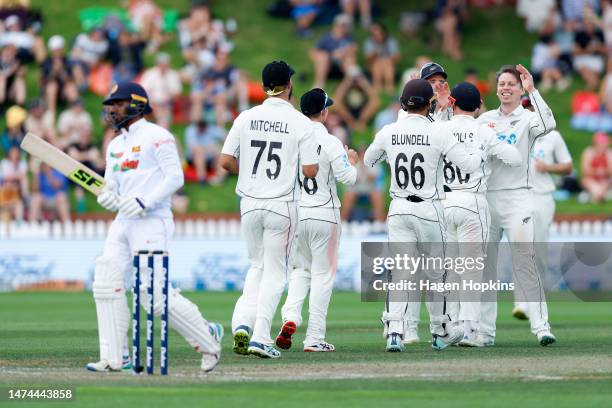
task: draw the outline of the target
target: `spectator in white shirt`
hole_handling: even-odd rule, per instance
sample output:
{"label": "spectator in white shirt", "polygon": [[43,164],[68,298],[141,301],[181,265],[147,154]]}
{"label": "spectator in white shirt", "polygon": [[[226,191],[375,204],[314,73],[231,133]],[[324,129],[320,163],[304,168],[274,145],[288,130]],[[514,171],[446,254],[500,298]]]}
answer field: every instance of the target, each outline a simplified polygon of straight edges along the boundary
{"label": "spectator in white shirt", "polygon": [[149,102],[153,109],[153,114],[158,125],[168,129],[172,121],[172,108],[174,100],[180,95],[182,88],[179,73],[170,67],[170,56],[164,52],[157,55],[155,66],[145,71],[140,82],[147,92],[149,96]]}
{"label": "spectator in white shirt", "polygon": [[46,55],[44,43],[43,39],[30,31],[26,31],[22,30],[22,23],[16,15],[9,15],[4,21],[4,31],[0,36],[0,47],[10,44],[14,45],[18,50],[18,56],[21,62],[25,64],[35,61],[40,64],[44,59]]}
{"label": "spectator in white shirt", "polygon": [[87,33],[82,33],[77,36],[71,52],[71,59],[79,64],[79,66],[85,70],[84,74],[87,75],[89,71],[97,67],[100,62],[105,58],[108,50],[109,44],[104,31],[101,27],[94,27]]}
{"label": "spectator in white shirt", "polygon": [[65,149],[70,145],[76,143],[80,140],[83,133],[90,134],[92,130],[92,119],[90,114],[84,109],[82,101],[78,100],[72,104],[70,108],[61,113],[58,120],[58,129],[60,137],[58,141],[58,147]]}

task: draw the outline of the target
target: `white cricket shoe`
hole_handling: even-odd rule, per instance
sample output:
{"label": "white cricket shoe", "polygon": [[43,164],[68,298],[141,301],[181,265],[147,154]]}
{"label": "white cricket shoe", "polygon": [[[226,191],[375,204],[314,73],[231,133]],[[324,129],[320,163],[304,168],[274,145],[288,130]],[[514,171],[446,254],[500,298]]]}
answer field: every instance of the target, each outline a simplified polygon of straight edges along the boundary
{"label": "white cricket shoe", "polygon": [[462,327],[455,326],[451,326],[446,329],[445,335],[432,334],[432,348],[436,350],[442,350],[448,347],[457,343],[462,339],[464,334]]}
{"label": "white cricket shoe", "polygon": [[547,346],[552,344],[556,342],[556,337],[549,331],[551,330],[543,330],[539,332],[538,331],[537,336],[538,340],[541,346]]}
{"label": "white cricket shoe", "polygon": [[304,347],[304,352],[331,352],[335,351],[335,346],[332,344],[328,343],[324,341],[321,341],[321,342],[310,345]]}
{"label": "white cricket shoe", "polygon": [[201,370],[208,373],[212,371],[217,365],[220,360],[221,354],[221,352],[215,353],[208,353],[204,352],[203,354],[202,352],[201,366]]}
{"label": "white cricket shoe", "polygon": [[[217,353],[211,353],[203,352],[201,362],[201,370],[205,372],[209,372],[213,370],[217,365],[220,360],[221,356],[221,350]],[[224,330],[223,326],[219,323],[215,322],[211,322],[209,325],[209,329],[211,334],[217,342],[221,349],[221,342],[224,335]]]}
{"label": "white cricket shoe", "polygon": [[482,334],[483,333],[478,333],[476,336],[476,341],[478,345],[478,347],[493,347],[495,344],[495,338],[491,336]]}
{"label": "white cricket shoe", "polygon": [[402,342],[404,345],[415,344],[419,343],[420,340],[418,334],[418,328],[410,327],[405,330],[404,335]]}
{"label": "white cricket shoe", "polygon": [[468,332],[464,332],[463,339],[462,339],[458,342],[458,346],[465,347],[482,347],[482,345],[478,342],[477,338],[477,334],[476,330],[471,330]]}
{"label": "white cricket shoe", "polygon": [[402,339],[400,334],[396,333],[392,333],[388,335],[387,340],[386,351],[389,352],[402,352],[404,351],[404,347],[402,343]]}
{"label": "white cricket shoe", "polygon": [[281,353],[273,347],[269,345],[257,342],[251,341],[248,347],[248,353],[263,358],[268,358],[277,359],[281,357]]}
{"label": "white cricket shoe", "polygon": [[105,360],[101,360],[101,361],[89,363],[85,366],[88,371],[97,372],[117,372],[122,371],[122,368],[112,368],[109,363]]}

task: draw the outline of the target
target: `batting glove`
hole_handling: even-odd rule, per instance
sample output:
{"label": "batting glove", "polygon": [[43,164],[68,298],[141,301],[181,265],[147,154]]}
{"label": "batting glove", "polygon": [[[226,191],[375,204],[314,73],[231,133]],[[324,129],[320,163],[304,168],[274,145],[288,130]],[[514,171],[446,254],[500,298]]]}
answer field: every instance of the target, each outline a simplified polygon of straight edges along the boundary
{"label": "batting glove", "polygon": [[103,189],[101,194],[97,198],[97,202],[104,208],[109,211],[114,212],[118,211],[120,202],[119,196],[114,192],[116,185],[115,181],[107,181]]}
{"label": "batting glove", "polygon": [[147,206],[143,198],[137,197],[122,198],[119,205],[119,212],[128,217],[141,216],[145,214]]}

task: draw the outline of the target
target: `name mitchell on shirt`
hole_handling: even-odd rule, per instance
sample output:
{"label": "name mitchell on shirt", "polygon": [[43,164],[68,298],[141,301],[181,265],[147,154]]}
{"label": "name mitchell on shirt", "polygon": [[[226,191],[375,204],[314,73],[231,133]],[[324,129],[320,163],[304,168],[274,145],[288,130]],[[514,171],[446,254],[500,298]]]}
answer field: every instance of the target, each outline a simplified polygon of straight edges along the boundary
{"label": "name mitchell on shirt", "polygon": [[250,126],[250,130],[270,132],[281,133],[289,134],[288,129],[288,124],[284,122],[277,121],[257,120],[251,120]]}
{"label": "name mitchell on shirt", "polygon": [[392,145],[417,145],[430,146],[429,139],[429,135],[425,135],[417,134],[419,135],[412,134],[408,135],[404,134],[397,135],[393,134],[392,137]]}

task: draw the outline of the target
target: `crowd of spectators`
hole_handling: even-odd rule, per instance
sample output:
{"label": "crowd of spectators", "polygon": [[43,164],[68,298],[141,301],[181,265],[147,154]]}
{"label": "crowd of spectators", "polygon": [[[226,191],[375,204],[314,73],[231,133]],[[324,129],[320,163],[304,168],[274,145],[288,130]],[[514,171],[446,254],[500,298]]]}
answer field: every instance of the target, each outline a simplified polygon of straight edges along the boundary
{"label": "crowd of spectators", "polygon": [[[217,161],[226,131],[235,116],[257,100],[252,83],[233,61],[234,41],[238,27],[235,19],[217,20],[204,0],[193,0],[187,14],[167,30],[164,12],[153,0],[118,0],[128,19],[110,11],[101,22],[83,26],[83,31],[71,39],[55,33],[45,41],[40,35],[41,15],[30,9],[0,10],[0,106],[7,124],[0,137],[0,218],[22,220],[69,219],[71,212],[86,211],[86,194],[78,187],[70,188],[64,176],[35,160],[27,160],[17,147],[26,133],[32,131],[96,171],[104,172],[104,151],[115,133],[105,126],[101,144],[92,135],[100,116],[90,114],[83,103],[88,92],[104,96],[113,82],[136,80],[147,90],[153,110],[150,119],[166,128],[182,124],[180,153],[185,159],[187,181],[203,184],[219,185],[228,177]],[[324,125],[345,144],[355,146],[353,134],[379,128],[396,120],[399,105],[396,101],[399,88],[432,59],[417,55],[411,68],[402,67],[399,35],[418,36],[423,24],[430,24],[434,34],[428,43],[453,60],[463,60],[462,33],[469,21],[468,6],[476,0],[437,0],[429,13],[409,12],[399,15],[402,32],[392,34],[377,18],[377,3],[371,0],[280,0],[273,12],[295,20],[297,41],[311,41],[312,85],[329,91],[335,102]],[[517,12],[524,18],[526,30],[537,33],[538,40],[533,47],[531,67],[542,91],[566,90],[577,76],[597,101],[588,113],[599,118],[597,127],[574,119],[573,123],[598,133],[582,157],[580,185],[584,191],[580,200],[604,201],[609,198],[612,162],[606,132],[612,129],[612,0],[517,0]],[[361,219],[384,220],[385,168],[360,170],[358,183],[344,192],[342,217],[346,220]],[[467,68],[463,79],[476,85],[484,96],[493,90],[491,78],[483,79],[475,68]],[[33,70],[39,70],[39,92],[28,96],[25,78]],[[183,190],[172,199],[176,210],[186,211],[190,202]],[[181,61],[172,60],[170,54],[159,50],[170,41],[177,43]],[[313,25],[329,26],[319,38],[313,38]],[[144,59],[155,61],[147,67]]]}
{"label": "crowd of spectators", "polygon": [[531,69],[542,93],[554,89],[561,92],[566,91],[574,78],[579,77],[584,83],[584,88],[573,94],[571,126],[576,129],[590,131],[595,133],[593,145],[583,152],[580,165],[581,187],[585,190],[579,197],[580,201],[602,202],[611,196],[610,184],[609,156],[603,152],[608,149],[606,132],[612,132],[612,0],[518,0],[517,5],[517,12],[524,19],[526,29],[539,37],[532,50]]}
{"label": "crowd of spectators", "polygon": [[[179,149],[195,172],[193,179],[203,183],[217,184],[225,178],[225,173],[217,164],[217,157],[226,134],[225,127],[239,111],[248,108],[246,77],[230,62],[233,45],[231,38],[238,28],[234,19],[225,21],[214,19],[206,2],[194,0],[187,15],[167,31],[164,12],[153,0],[127,0],[116,2],[121,9],[109,9],[103,20],[88,26],[83,23],[84,30],[73,38],[66,38],[58,34],[50,36],[46,42],[39,34],[42,22],[41,14],[28,8],[29,3],[5,5],[0,4],[0,110],[7,124],[0,137],[0,218],[21,220],[69,219],[71,211],[82,212],[87,211],[84,191],[77,187],[71,188],[63,175],[34,159],[26,157],[18,147],[27,132],[33,132],[100,174],[104,171],[104,151],[115,133],[100,123],[105,129],[101,144],[96,143],[92,132],[100,116],[89,114],[83,99],[89,92],[104,96],[114,82],[139,81],[148,92],[154,113],[150,119],[167,128],[179,121],[186,126],[185,134],[186,146]],[[170,55],[159,50],[171,39],[177,40],[183,59],[180,70],[173,69]],[[28,73],[36,72],[39,79],[39,92],[28,95],[26,84]],[[188,199],[182,191],[173,200],[179,210],[187,211]],[[148,53],[156,63],[146,68],[144,61]]]}

